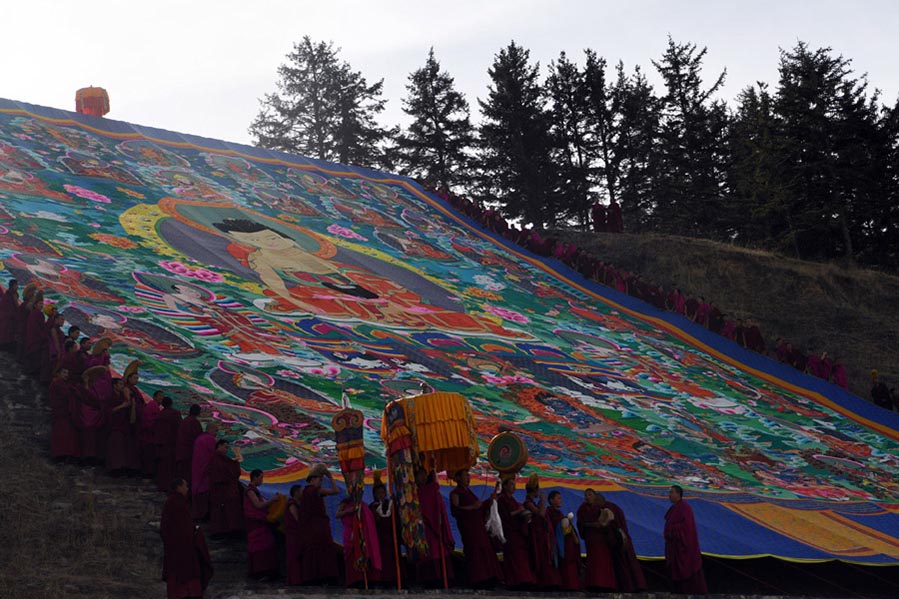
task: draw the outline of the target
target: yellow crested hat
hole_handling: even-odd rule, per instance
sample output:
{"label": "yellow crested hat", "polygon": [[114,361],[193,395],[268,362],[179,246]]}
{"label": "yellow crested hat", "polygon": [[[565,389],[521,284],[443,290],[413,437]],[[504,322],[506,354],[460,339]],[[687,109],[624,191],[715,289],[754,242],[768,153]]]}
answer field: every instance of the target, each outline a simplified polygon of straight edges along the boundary
{"label": "yellow crested hat", "polygon": [[83,376],[87,377],[88,384],[91,384],[98,377],[104,373],[108,371],[108,366],[98,365],[87,369],[84,371]]}
{"label": "yellow crested hat", "polygon": [[312,467],[307,475],[306,480],[308,482],[313,478],[318,477],[322,477],[328,472],[326,464],[321,463],[316,463]]}
{"label": "yellow crested hat", "polygon": [[113,342],[111,338],[107,337],[103,337],[96,342],[91,349],[91,353],[94,355],[98,355],[100,354],[111,346]]}
{"label": "yellow crested hat", "polygon": [[32,297],[38,288],[36,283],[32,282],[27,284],[23,290],[22,295],[22,299],[26,301]]}
{"label": "yellow crested hat", "polygon": [[141,364],[141,360],[133,360],[127,366],[123,373],[123,378],[127,380],[131,375],[137,373],[139,368]]}

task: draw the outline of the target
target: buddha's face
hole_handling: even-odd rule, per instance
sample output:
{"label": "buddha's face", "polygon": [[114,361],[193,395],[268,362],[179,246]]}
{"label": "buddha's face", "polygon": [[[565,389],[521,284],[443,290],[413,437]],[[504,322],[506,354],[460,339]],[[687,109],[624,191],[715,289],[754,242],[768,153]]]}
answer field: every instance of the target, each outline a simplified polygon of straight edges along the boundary
{"label": "buddha's face", "polygon": [[172,289],[178,296],[192,300],[200,300],[201,296],[200,292],[196,289],[192,287],[188,286],[177,285],[173,285]]}
{"label": "buddha's face", "polygon": [[295,243],[291,240],[282,236],[276,232],[268,229],[265,229],[261,231],[249,233],[232,231],[230,235],[240,242],[260,249],[279,250],[295,247]]}

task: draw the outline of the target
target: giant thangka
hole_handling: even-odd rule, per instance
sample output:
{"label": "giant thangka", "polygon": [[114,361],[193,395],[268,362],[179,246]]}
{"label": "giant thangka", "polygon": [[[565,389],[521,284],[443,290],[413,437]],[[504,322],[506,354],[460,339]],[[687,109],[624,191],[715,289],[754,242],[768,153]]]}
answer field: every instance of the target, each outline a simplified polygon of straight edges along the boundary
{"label": "giant thangka", "polygon": [[[312,461],[338,462],[330,423],[345,391],[365,417],[366,466],[385,466],[379,419],[388,401],[419,391],[423,382],[436,390],[462,393],[470,402],[483,448],[493,435],[508,429],[524,439],[544,486],[562,489],[567,509],[575,509],[583,487],[596,487],[625,509],[639,555],[663,555],[662,529],[668,485],[683,484],[696,512],[704,552],[735,557],[769,554],[791,559],[839,559],[870,563],[899,563],[899,451],[897,418],[834,387],[746,351],[684,320],[585,280],[557,262],[539,258],[484,231],[409,180],[386,174],[0,99],[0,258],[8,276],[41,286],[68,321],[93,338],[111,337],[114,368],[140,358],[144,389],[163,388],[181,408],[198,401],[244,455],[243,468],[266,470],[266,481],[278,485],[300,479]],[[474,470],[475,485],[485,482],[486,470]]]}

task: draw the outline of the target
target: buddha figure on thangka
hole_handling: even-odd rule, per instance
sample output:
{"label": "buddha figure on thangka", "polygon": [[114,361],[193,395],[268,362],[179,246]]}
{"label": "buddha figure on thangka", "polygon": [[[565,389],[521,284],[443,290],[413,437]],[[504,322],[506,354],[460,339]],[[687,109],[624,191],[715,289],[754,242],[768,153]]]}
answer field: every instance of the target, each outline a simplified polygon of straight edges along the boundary
{"label": "buddha figure on thangka", "polygon": [[[304,313],[326,318],[371,322],[380,326],[422,329],[432,328],[478,335],[493,335],[511,338],[528,338],[529,334],[496,324],[490,319],[468,314],[459,305],[449,301],[447,290],[412,270],[337,245],[322,235],[308,229],[271,220],[264,215],[243,209],[165,198],[158,205],[173,222],[170,228],[164,222],[158,228],[160,235],[170,246],[188,257],[201,256],[206,260],[219,260],[221,267],[232,269],[237,274],[262,283],[267,301],[256,301],[267,313],[284,315]],[[207,250],[212,247],[221,247],[226,251],[215,254]]]}

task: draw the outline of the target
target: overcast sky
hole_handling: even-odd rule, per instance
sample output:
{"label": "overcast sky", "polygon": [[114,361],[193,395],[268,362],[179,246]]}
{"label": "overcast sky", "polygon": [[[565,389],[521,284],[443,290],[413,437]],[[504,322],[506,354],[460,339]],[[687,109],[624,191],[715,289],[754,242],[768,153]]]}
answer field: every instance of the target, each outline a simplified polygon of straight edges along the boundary
{"label": "overcast sky", "polygon": [[857,73],[868,73],[870,83],[884,92],[884,100],[892,105],[899,93],[899,1],[762,0],[750,1],[622,0],[616,1],[458,0],[454,2],[254,0],[165,0],[145,1],[3,0],[0,9],[0,97],[74,111],[74,91],[89,84],[107,88],[112,102],[109,118],[230,141],[250,143],[247,128],[258,110],[258,98],[275,90],[276,70],[296,41],[309,34],[314,40],[330,40],[343,49],[340,56],[372,81],[384,77],[387,102],[384,124],[404,122],[401,103],[408,74],[423,64],[430,46],[476,110],[476,97],[486,97],[487,70],[499,49],[514,39],[544,66],[563,50],[580,61],[583,48],[591,47],[613,64],[622,59],[629,70],[639,63],[659,87],[650,62],[664,51],[669,33],[676,41],[708,46],[705,68],[707,82],[727,67],[726,84],[721,97],[729,101],[744,87],[760,80],[776,84],[779,47],[791,48],[801,39],[814,47],[829,46],[851,60]]}

